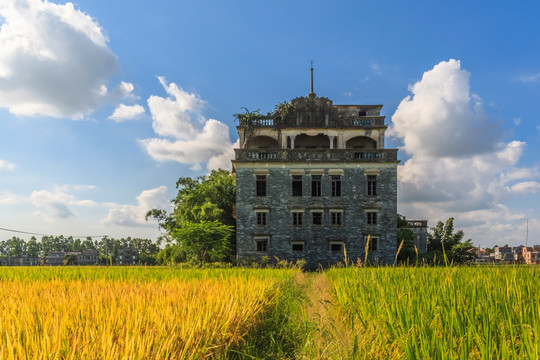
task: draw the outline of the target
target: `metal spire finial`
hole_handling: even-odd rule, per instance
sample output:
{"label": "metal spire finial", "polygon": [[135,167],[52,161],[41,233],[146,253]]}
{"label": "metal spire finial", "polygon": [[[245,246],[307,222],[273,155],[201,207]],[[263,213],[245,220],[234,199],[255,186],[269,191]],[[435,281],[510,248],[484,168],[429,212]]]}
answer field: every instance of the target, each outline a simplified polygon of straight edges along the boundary
{"label": "metal spire finial", "polygon": [[310,62],[311,66],[311,70],[310,68],[311,74],[311,81],[310,94],[314,94],[313,76],[313,61],[311,60]]}

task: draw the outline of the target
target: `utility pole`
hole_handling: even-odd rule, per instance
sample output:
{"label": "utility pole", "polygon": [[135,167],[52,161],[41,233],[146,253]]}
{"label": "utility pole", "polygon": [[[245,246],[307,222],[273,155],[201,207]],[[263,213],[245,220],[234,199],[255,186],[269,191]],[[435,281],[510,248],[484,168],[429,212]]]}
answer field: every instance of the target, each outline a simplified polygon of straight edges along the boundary
{"label": "utility pole", "polygon": [[526,247],[528,247],[528,218],[526,221]]}

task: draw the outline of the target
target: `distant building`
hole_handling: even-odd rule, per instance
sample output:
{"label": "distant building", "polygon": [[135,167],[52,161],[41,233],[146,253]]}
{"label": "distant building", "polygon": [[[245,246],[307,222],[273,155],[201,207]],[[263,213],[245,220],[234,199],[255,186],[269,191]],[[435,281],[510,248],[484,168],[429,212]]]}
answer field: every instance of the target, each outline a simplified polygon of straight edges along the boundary
{"label": "distant building", "polygon": [[39,257],[33,257],[26,254],[22,254],[18,259],[18,265],[21,266],[36,266],[41,264],[41,261]]}
{"label": "distant building", "polygon": [[64,261],[65,257],[71,255],[75,257],[77,261],[72,265],[97,265],[99,261],[98,253],[97,250],[91,249],[80,251],[70,251],[66,252],[62,251],[49,251],[47,255],[44,258],[44,264],[46,265],[57,266],[64,265]]}
{"label": "distant building", "polygon": [[494,249],[494,256],[495,262],[502,263],[511,263],[516,261],[516,253],[513,248],[508,246],[505,246],[501,247],[497,246]]}
{"label": "distant building", "polygon": [[488,251],[489,250],[484,248],[482,249],[476,249],[475,251],[476,255],[476,259],[474,261],[477,263],[493,263],[495,259],[494,256],[490,256],[493,255]]}
{"label": "distant building", "polygon": [[137,263],[138,255],[139,255],[137,250],[131,247],[127,247],[122,249],[118,250],[118,256],[117,261],[119,265],[136,265]]}
{"label": "distant building", "polygon": [[529,264],[540,264],[540,245],[535,245],[532,247],[523,247],[522,250],[522,255],[524,263]]}
{"label": "distant building", "polygon": [[77,257],[77,264],[80,265],[94,265],[98,264],[99,260],[98,251],[94,249],[87,249],[80,252],[76,255]]}
{"label": "distant building", "polygon": [[66,254],[66,252],[60,251],[49,251],[45,257],[44,258],[44,264],[47,265],[54,266],[58,266],[63,265],[63,261]]}
{"label": "distant building", "polygon": [[414,242],[417,249],[419,253],[423,253],[427,252],[427,245],[428,229],[427,220],[408,220],[408,227],[414,234]]}

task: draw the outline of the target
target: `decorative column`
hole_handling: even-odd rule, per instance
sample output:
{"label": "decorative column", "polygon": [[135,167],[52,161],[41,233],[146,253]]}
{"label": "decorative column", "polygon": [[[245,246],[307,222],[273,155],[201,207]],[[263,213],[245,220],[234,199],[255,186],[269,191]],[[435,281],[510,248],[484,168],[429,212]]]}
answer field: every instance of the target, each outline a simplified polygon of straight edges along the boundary
{"label": "decorative column", "polygon": [[334,142],[335,136],[329,136],[330,144],[330,149],[334,149]]}
{"label": "decorative column", "polygon": [[345,149],[346,146],[345,145],[343,134],[344,133],[338,133],[338,137],[337,146],[338,149]]}
{"label": "decorative column", "polygon": [[285,133],[281,133],[281,147],[282,149],[286,149],[287,147],[287,135]]}
{"label": "decorative column", "polygon": [[294,149],[294,141],[296,136],[290,136],[291,145],[291,149]]}

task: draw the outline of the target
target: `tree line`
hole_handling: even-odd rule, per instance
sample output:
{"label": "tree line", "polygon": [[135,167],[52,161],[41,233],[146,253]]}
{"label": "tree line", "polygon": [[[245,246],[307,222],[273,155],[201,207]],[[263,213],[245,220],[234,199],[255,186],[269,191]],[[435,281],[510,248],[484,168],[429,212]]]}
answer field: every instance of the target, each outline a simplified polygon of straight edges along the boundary
{"label": "tree line", "polygon": [[130,249],[135,250],[138,254],[138,263],[151,265],[156,263],[156,258],[160,250],[160,240],[154,243],[151,239],[133,238],[130,237],[118,239],[107,237],[103,237],[97,241],[90,237],[84,239],[69,237],[61,236],[44,236],[39,240],[33,236],[27,241],[18,237],[12,237],[11,239],[0,241],[0,256],[9,257],[19,257],[25,255],[32,257],[46,257],[50,251],[58,251],[67,252],[89,250],[97,250],[100,263],[105,264],[116,263],[119,251]]}

